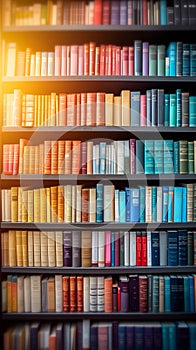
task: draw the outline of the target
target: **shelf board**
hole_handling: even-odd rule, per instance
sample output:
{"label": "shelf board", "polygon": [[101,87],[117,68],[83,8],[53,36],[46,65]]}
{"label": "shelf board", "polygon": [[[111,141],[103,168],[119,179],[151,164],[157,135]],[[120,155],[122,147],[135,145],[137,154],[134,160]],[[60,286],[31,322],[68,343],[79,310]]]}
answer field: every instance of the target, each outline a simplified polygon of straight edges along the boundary
{"label": "shelf board", "polygon": [[66,230],[71,231],[78,231],[95,230],[104,231],[108,230],[115,231],[124,231],[147,230],[159,230],[157,231],[166,230],[173,230],[182,229],[195,230],[196,226],[196,222],[176,223],[117,223],[113,223],[108,222],[96,223],[84,222],[86,223],[63,223],[65,222],[57,223],[40,223],[12,222],[1,222],[1,230],[7,229],[14,230],[33,230],[56,231],[62,231]]}
{"label": "shelf board", "polygon": [[74,274],[81,275],[104,275],[139,274],[171,274],[178,273],[183,274],[192,273],[196,273],[196,265],[190,266],[139,266],[123,267],[125,266],[120,267],[114,266],[116,267],[102,267],[104,268],[96,267],[52,267],[5,267],[1,267],[1,273],[26,274],[63,274],[70,275]]}
{"label": "shelf board", "polygon": [[79,31],[88,32],[116,32],[114,31],[121,32],[127,31],[130,32],[144,32],[142,31],[149,32],[177,32],[186,31],[188,32],[196,30],[196,26],[168,25],[43,25],[39,26],[33,25],[27,26],[3,26],[3,33],[31,32],[75,32]]}
{"label": "shelf board", "polygon": [[141,313],[129,312],[125,313],[121,312],[111,312],[113,313],[99,312],[94,313],[92,312],[68,312],[56,313],[58,312],[50,313],[52,312],[44,313],[2,313],[2,321],[19,321],[46,320],[56,320],[56,321],[60,319],[61,321],[74,320],[72,321],[79,320],[88,319],[97,321],[110,320],[114,320],[121,321],[119,320],[134,321],[164,321],[169,320],[173,321],[182,320],[195,320],[195,313],[178,312],[164,313]]}
{"label": "shelf board", "polygon": [[192,83],[196,83],[196,76],[173,76],[175,77],[169,76],[102,76],[97,76],[42,76],[37,77],[35,76],[30,77],[22,76],[6,77],[4,76],[2,80],[3,83],[12,83],[16,82],[21,83],[28,83],[37,82],[41,83],[52,82],[90,82],[102,82],[100,83],[109,82],[127,82],[140,83],[144,82],[149,83],[180,83],[184,82],[189,84]]}
{"label": "shelf board", "polygon": [[35,174],[29,174],[11,175],[7,175],[1,174],[1,181],[4,182],[10,181],[39,182],[47,181],[54,182],[59,182],[62,184],[67,182],[67,181],[75,183],[77,181],[88,181],[93,182],[102,181],[100,182],[109,181],[129,181],[138,182],[157,181],[161,182],[180,181],[196,181],[196,174],[154,174],[150,175],[146,174],[136,174],[132,175],[128,174],[123,175],[113,174],[77,174],[79,175],[71,174],[70,175],[64,174],[51,175]]}

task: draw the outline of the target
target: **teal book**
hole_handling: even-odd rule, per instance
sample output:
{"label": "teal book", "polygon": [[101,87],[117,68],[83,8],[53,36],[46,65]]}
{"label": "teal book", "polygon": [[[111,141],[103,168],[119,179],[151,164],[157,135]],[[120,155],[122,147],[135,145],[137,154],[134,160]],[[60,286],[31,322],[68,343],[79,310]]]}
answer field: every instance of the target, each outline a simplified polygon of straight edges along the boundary
{"label": "teal book", "polygon": [[190,44],[188,43],[183,43],[182,46],[182,75],[185,76],[190,76]]}
{"label": "teal book", "polygon": [[125,188],[125,193],[126,209],[126,222],[130,222],[131,220],[131,188]]}
{"label": "teal book", "polygon": [[146,112],[147,126],[151,126],[152,120],[152,90],[146,90]]}
{"label": "teal book", "polygon": [[174,350],[179,350],[177,349],[176,336],[176,326],[173,322],[169,329],[169,349]]}
{"label": "teal book", "polygon": [[173,155],[174,159],[174,173],[177,174],[179,173],[179,143],[178,141],[174,141],[173,145],[174,147],[174,151]]}
{"label": "teal book", "polygon": [[162,350],[166,350],[170,349],[169,346],[169,330],[170,324],[166,323],[168,322],[163,322],[162,325]]}
{"label": "teal book", "polygon": [[174,201],[173,200],[174,194],[174,190],[173,186],[169,186],[168,189],[168,222],[171,222],[169,223],[173,222],[173,205]]}
{"label": "teal book", "polygon": [[190,292],[189,277],[186,275],[183,276],[184,286],[184,312],[190,312],[190,300],[189,302]]}
{"label": "teal book", "polygon": [[166,46],[164,45],[158,45],[157,48],[157,75],[160,76],[165,76],[165,62]]}
{"label": "teal book", "polygon": [[188,141],[188,174],[194,174],[194,142],[192,141]]}
{"label": "teal book", "polygon": [[159,311],[159,276],[157,275],[153,275],[152,280],[152,312],[158,313]]}
{"label": "teal book", "polygon": [[164,277],[164,306],[165,310],[163,311],[167,312],[171,312],[171,303],[170,286],[170,277],[166,275]]}
{"label": "teal book", "polygon": [[140,203],[140,222],[145,222],[145,188],[144,186],[140,186],[139,188],[140,194],[139,193]]}
{"label": "teal book", "polygon": [[163,160],[164,174],[172,174],[174,171],[174,158],[173,160],[174,155],[174,151],[173,146],[174,148],[173,140],[164,140],[164,143]]}
{"label": "teal book", "polygon": [[174,187],[174,222],[182,222],[182,187]]}
{"label": "teal book", "polygon": [[168,186],[163,186],[162,189],[162,222],[168,222],[168,194],[169,190]]}
{"label": "teal book", "polygon": [[191,43],[190,46],[190,76],[196,76],[196,45],[195,43]]}
{"label": "teal book", "polygon": [[190,321],[188,322],[189,332],[190,345],[189,349],[191,350],[195,350],[196,348],[196,323],[194,322],[190,322]]}
{"label": "teal book", "polygon": [[149,45],[149,76],[157,76],[157,45],[151,45],[153,44]]}
{"label": "teal book", "polygon": [[157,220],[157,187],[153,186],[152,187],[152,222],[156,222]]}
{"label": "teal book", "polygon": [[121,223],[125,223],[126,221],[126,198],[125,191],[121,190],[123,191],[119,191],[119,203],[120,207],[119,211],[120,215],[120,221]]}
{"label": "teal book", "polygon": [[144,145],[142,140],[136,140],[136,174],[143,174],[144,172]]}
{"label": "teal book", "polygon": [[177,89],[176,92],[176,107],[177,105],[176,110],[176,125],[177,127],[181,127],[182,125],[182,100],[181,89]]}
{"label": "teal book", "polygon": [[186,127],[189,126],[189,92],[182,92],[181,96],[182,98],[182,127]]}
{"label": "teal book", "polygon": [[164,124],[164,90],[162,89],[158,89],[157,94],[157,121],[156,125],[159,126],[163,126]]}
{"label": "teal book", "polygon": [[103,222],[103,184],[100,183],[96,185],[96,222]]}
{"label": "teal book", "polygon": [[190,96],[189,99],[189,127],[196,127],[196,96]]}
{"label": "teal book", "polygon": [[188,275],[189,279],[189,288],[190,294],[189,298],[190,304],[190,312],[195,312],[194,297],[194,279],[192,275]]}
{"label": "teal book", "polygon": [[187,189],[186,187],[182,187],[182,222],[187,222]]}
{"label": "teal book", "polygon": [[169,113],[169,126],[171,127],[175,127],[176,125],[176,113],[177,107],[176,94],[170,94],[170,98]]}
{"label": "teal book", "polygon": [[170,95],[168,94],[164,94],[164,126],[167,127],[169,126],[169,111]]}
{"label": "teal book", "polygon": [[154,173],[157,174],[163,174],[164,172],[164,141],[162,140],[154,140]]}
{"label": "teal book", "polygon": [[182,76],[182,43],[181,41],[177,41],[176,46],[176,76]]}
{"label": "teal book", "polygon": [[[188,243],[187,252],[188,257],[187,255],[188,263],[188,265],[193,265],[194,260],[193,258],[194,250],[193,246],[194,248],[194,239],[193,241],[194,233],[192,231],[188,231],[188,238],[187,238],[188,240],[187,245]],[[196,255],[196,250],[195,253]]]}
{"label": "teal book", "polygon": [[160,24],[162,25],[166,25],[167,23],[167,1],[165,0],[160,0]]}
{"label": "teal book", "polygon": [[[144,143],[144,168],[145,174],[154,174],[154,141],[152,140],[145,140]],[[137,141],[136,142],[137,144]]]}
{"label": "teal book", "polygon": [[169,58],[170,66],[170,76],[176,76],[176,42],[170,42],[167,48],[166,53]]}
{"label": "teal book", "polygon": [[141,76],[142,74],[142,41],[140,40],[135,40],[134,43],[134,75],[137,76]]}
{"label": "teal book", "polygon": [[140,91],[131,91],[130,101],[131,111],[131,126],[139,126],[140,124]]}

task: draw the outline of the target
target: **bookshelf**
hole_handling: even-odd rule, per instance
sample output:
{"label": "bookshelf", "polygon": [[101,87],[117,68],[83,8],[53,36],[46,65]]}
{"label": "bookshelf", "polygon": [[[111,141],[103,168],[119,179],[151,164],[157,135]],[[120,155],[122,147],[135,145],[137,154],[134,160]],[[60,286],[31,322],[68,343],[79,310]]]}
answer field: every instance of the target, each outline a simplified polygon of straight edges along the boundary
{"label": "bookshelf", "polygon": [[[34,189],[83,185],[88,189],[97,189],[97,184],[114,185],[114,190],[121,190],[127,187],[161,187],[165,186],[181,187],[185,184],[196,184],[196,165],[192,173],[182,173],[178,172],[152,174],[142,173],[89,173],[81,174],[63,173],[47,174],[41,173],[31,174],[17,173],[13,175],[3,174],[3,144],[19,144],[20,139],[27,139],[31,146],[44,144],[45,140],[49,141],[66,140],[80,140],[84,143],[92,140],[96,143],[103,141],[112,142],[125,141],[130,139],[143,140],[172,140],[176,142],[183,139],[193,143],[195,139],[196,126],[170,126],[156,125],[152,126],[118,125],[98,125],[94,126],[88,125],[56,125],[50,126],[42,125],[27,127],[8,125],[1,119],[0,141],[1,161],[0,189],[1,193],[1,222],[0,226],[1,236],[9,237],[9,232],[27,232],[27,238],[33,232],[45,232],[49,234],[55,232],[79,232],[82,237],[83,232],[105,232],[129,234],[155,231],[159,233],[159,240],[162,232],[181,231],[193,232],[192,241],[192,259],[192,264],[187,263],[183,265],[177,264],[173,266],[166,264],[155,266],[131,264],[127,267],[122,264],[107,266],[84,266],[80,261],[80,266],[65,266],[64,262],[59,266],[41,266],[1,264],[1,289],[8,285],[8,276],[54,278],[62,276],[101,277],[105,279],[113,276],[113,283],[121,277],[134,275],[141,276],[146,275],[149,279],[154,277],[196,275],[196,265],[194,260],[195,250],[195,220],[163,222],[155,221],[143,222],[112,220],[77,221],[52,219],[44,222],[33,220],[28,222],[4,220],[3,205],[3,191],[11,188],[30,187]],[[15,42],[20,51],[25,51],[28,46],[33,52],[45,50],[49,52],[54,50],[55,45],[77,45],[94,42],[99,46],[112,44],[119,46],[125,46],[134,45],[134,40],[139,40],[156,45],[161,44],[167,45],[173,41],[191,43],[196,31],[196,25],[167,24],[145,25],[135,24],[131,25],[61,24],[46,24],[40,25],[2,25],[0,41],[6,46],[8,42]],[[122,90],[139,91],[144,95],[148,90],[157,89],[163,89],[166,94],[174,94],[177,89],[188,92],[190,96],[195,95],[196,76],[167,76],[105,75],[29,76],[6,76],[5,71],[6,62],[2,69],[0,90],[1,96],[1,115],[5,114],[5,107],[4,96],[10,94],[15,90],[20,90],[24,94],[45,95],[65,93],[69,94],[96,93],[102,91],[106,94],[112,93],[120,97]],[[156,326],[167,322],[175,324],[182,321],[189,322],[195,321],[196,304],[193,309],[187,310],[154,311],[149,308],[147,312],[121,311],[103,312],[89,310],[81,312],[62,311],[20,312],[2,310],[1,315],[1,341],[2,347],[5,332],[12,325],[37,322],[38,318],[42,325],[50,321],[52,326],[58,322],[81,322],[90,320],[90,324],[105,322],[112,324],[128,322],[137,324],[144,322],[145,326],[153,322],[157,322]],[[12,0],[3,0],[1,4],[1,18],[4,18],[4,4],[12,4]],[[4,253],[2,237],[1,242],[1,260]],[[167,1],[169,7],[173,7],[173,1]],[[15,1],[20,6],[24,5],[22,1]],[[33,1],[26,1],[27,5],[32,5]],[[1,308],[5,307],[3,298]],[[196,278],[193,283],[196,290]],[[112,346],[116,349],[116,343]],[[5,47],[5,57],[7,52]],[[193,296],[195,304],[195,294]]]}

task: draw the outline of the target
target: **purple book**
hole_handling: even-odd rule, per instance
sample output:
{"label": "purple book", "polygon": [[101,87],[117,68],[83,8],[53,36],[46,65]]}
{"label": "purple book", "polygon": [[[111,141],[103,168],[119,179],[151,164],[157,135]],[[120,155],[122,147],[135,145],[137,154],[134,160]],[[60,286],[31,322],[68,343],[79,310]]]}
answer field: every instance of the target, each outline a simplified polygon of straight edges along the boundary
{"label": "purple book", "polygon": [[72,233],[68,231],[64,231],[63,234],[63,242],[64,258],[64,266],[67,267],[71,267],[72,265]]}
{"label": "purple book", "polygon": [[112,0],[111,3],[111,25],[119,25],[120,23],[120,1],[118,0]]}
{"label": "purple book", "polygon": [[139,310],[139,276],[137,275],[129,275],[129,298],[130,302],[129,308],[131,312],[138,312]]}
{"label": "purple book", "polygon": [[149,42],[143,42],[142,45],[142,75],[144,76],[148,76],[149,74]]}
{"label": "purple book", "polygon": [[121,0],[120,3],[120,25],[127,25],[127,8],[128,10],[127,5],[127,0]]}
{"label": "purple book", "polygon": [[128,312],[129,310],[129,281],[127,277],[125,276],[121,276],[119,281],[120,291],[120,301],[121,299],[120,306],[120,311],[123,312]]}
{"label": "purple book", "polygon": [[59,350],[63,350],[63,323],[61,322],[57,324],[56,329],[56,349]]}

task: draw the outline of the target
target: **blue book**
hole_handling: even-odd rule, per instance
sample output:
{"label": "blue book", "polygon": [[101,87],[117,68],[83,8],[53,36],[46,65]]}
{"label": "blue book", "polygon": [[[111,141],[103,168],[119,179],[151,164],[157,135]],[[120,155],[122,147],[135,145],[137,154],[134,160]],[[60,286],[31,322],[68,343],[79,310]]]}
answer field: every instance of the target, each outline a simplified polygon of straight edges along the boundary
{"label": "blue book", "polygon": [[176,115],[176,125],[177,127],[181,127],[182,125],[182,100],[181,89],[177,89],[176,92],[176,100],[177,104]]}
{"label": "blue book", "polygon": [[119,201],[120,209],[119,207],[120,221],[121,223],[125,223],[126,221],[126,198],[125,191],[121,190],[123,191],[119,191]]}
{"label": "blue book", "polygon": [[173,158],[174,151],[173,146],[173,140],[164,140],[163,143],[164,148],[163,153],[163,162],[164,174],[173,174],[174,171]]}
{"label": "blue book", "polygon": [[174,222],[182,222],[182,187],[174,187]]}
{"label": "blue book", "polygon": [[91,325],[90,334],[90,348],[92,349],[96,349],[98,346],[98,326],[97,324],[93,324]]}
{"label": "blue book", "polygon": [[188,349],[192,350],[195,350],[196,348],[196,323],[194,322],[190,322],[189,320],[188,324],[189,330],[190,348]]}
{"label": "blue book", "polygon": [[131,222],[131,188],[125,188],[125,192],[126,204],[126,222]]}
{"label": "blue book", "polygon": [[190,290],[189,277],[186,275],[183,276],[184,286],[184,312],[190,312],[190,299],[189,301],[190,295]]}
{"label": "blue book", "polygon": [[159,126],[163,126],[164,124],[164,90],[162,89],[158,89],[157,94],[157,125]]}
{"label": "blue book", "polygon": [[184,283],[182,274],[177,276],[178,280],[178,312],[184,312]]}
{"label": "blue book", "polygon": [[188,275],[189,279],[189,287],[190,295],[189,299],[190,303],[190,312],[195,312],[194,297],[194,280],[193,275]]}
{"label": "blue book", "polygon": [[140,91],[131,91],[130,98],[131,117],[131,126],[139,126],[140,124]]}
{"label": "blue book", "polygon": [[164,126],[167,126],[165,127],[169,126],[169,98],[170,100],[169,95],[167,92],[165,95],[164,93]]}
{"label": "blue book", "polygon": [[134,347],[134,322],[132,325],[129,321],[129,323],[127,323],[126,330],[126,350],[133,349]]}
{"label": "blue book", "polygon": [[187,230],[178,230],[178,265],[181,266],[186,266],[188,263],[188,234]]}
{"label": "blue book", "polygon": [[167,1],[165,0],[160,0],[160,24],[162,25],[166,25],[167,23]]}
{"label": "blue book", "polygon": [[96,186],[96,222],[103,222],[103,184],[99,183]]}
{"label": "blue book", "polygon": [[168,222],[168,193],[169,189],[168,186],[163,186],[162,189],[162,222]]}
{"label": "blue book", "polygon": [[162,347],[162,329],[161,324],[160,322],[156,322],[153,328],[153,342],[154,346],[153,349],[161,349]]}
{"label": "blue book", "polygon": [[144,172],[144,145],[142,140],[136,140],[136,174],[143,174]]}
{"label": "blue book", "polygon": [[142,41],[140,40],[135,40],[134,43],[134,75],[137,76],[141,76],[142,74]]}
{"label": "blue book", "polygon": [[114,267],[115,265],[115,232],[112,232],[111,235],[111,266]]}
{"label": "blue book", "polygon": [[164,172],[164,141],[162,140],[154,140],[154,164],[155,174],[163,174]]}
{"label": "blue book", "polygon": [[159,276],[155,275],[153,275],[152,280],[152,312],[158,313],[159,311]]}
{"label": "blue book", "polygon": [[168,222],[173,222],[173,202],[174,190],[173,186],[169,186],[168,189]]}
{"label": "blue book", "polygon": [[196,44],[190,44],[190,76],[196,76]]}
{"label": "blue book", "polygon": [[177,106],[176,99],[176,94],[170,94],[170,101],[169,112],[170,110],[169,117],[169,126],[171,127],[175,127],[176,125],[176,117],[177,113],[176,112],[177,108],[176,104]]}
{"label": "blue book", "polygon": [[164,277],[164,306],[165,310],[163,311],[167,312],[171,312],[171,301],[170,284],[170,277],[166,275]]}
{"label": "blue book", "polygon": [[196,127],[196,96],[190,96],[189,99],[189,127]]}
{"label": "blue book", "polygon": [[151,234],[151,248],[152,262],[152,266],[160,266],[160,241],[159,232],[157,231],[152,231]]}
{"label": "blue book", "polygon": [[120,3],[120,25],[127,25],[127,1],[125,0],[121,0]]}
{"label": "blue book", "polygon": [[125,349],[126,349],[126,326],[125,324],[120,322],[118,326],[118,350]]}
{"label": "blue book", "polygon": [[146,90],[146,114],[147,122],[147,126],[151,126],[152,122],[152,90]]}
{"label": "blue book", "polygon": [[152,187],[152,222],[156,222],[157,220],[157,187],[153,186]]}
{"label": "blue book", "polygon": [[144,345],[144,325],[142,324],[137,323],[136,325],[135,323],[135,345],[134,350],[142,350]]}
{"label": "blue book", "polygon": [[167,52],[166,53],[169,58],[170,66],[170,76],[176,76],[176,42],[170,42],[167,48]]}
{"label": "blue book", "polygon": [[100,157],[99,164],[99,174],[105,174],[106,172],[106,142],[100,142],[99,147],[100,151],[99,152]]}
{"label": "blue book", "polygon": [[130,209],[131,215],[131,222],[139,222],[140,216],[140,200],[139,195],[140,193],[139,188],[131,188],[131,200],[130,205],[131,211]]}
{"label": "blue book", "polygon": [[182,187],[182,222],[187,222],[187,189],[186,187]]}
{"label": "blue book", "polygon": [[171,297],[170,295],[171,299],[171,312],[178,312],[178,279],[177,275],[170,275],[170,289]]}
{"label": "blue book", "polygon": [[174,173],[177,174],[179,173],[179,143],[178,141],[174,141],[173,144],[173,157],[174,169]]}
{"label": "blue book", "polygon": [[144,186],[140,186],[139,188],[140,192],[139,196],[140,198],[140,210],[139,208],[140,216],[140,220],[138,221],[143,222],[145,222],[145,188]]}
{"label": "blue book", "polygon": [[188,43],[183,43],[182,46],[182,75],[185,76],[190,76],[190,44]]}
{"label": "blue book", "polygon": [[145,140],[144,143],[144,166],[145,174],[154,174],[154,142],[156,141],[152,140]]}
{"label": "blue book", "polygon": [[168,231],[167,236],[168,255],[168,261],[167,265],[170,266],[177,266],[178,264],[178,232],[176,231]]}

